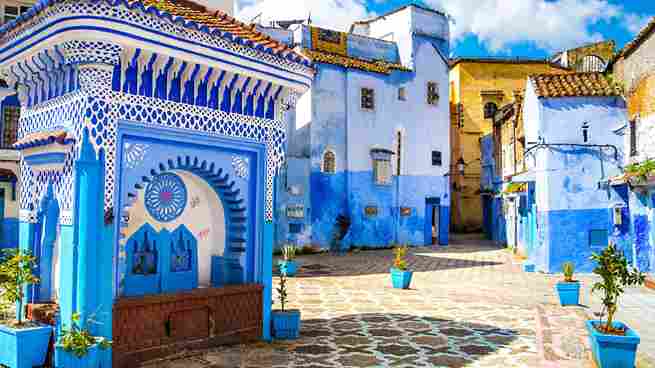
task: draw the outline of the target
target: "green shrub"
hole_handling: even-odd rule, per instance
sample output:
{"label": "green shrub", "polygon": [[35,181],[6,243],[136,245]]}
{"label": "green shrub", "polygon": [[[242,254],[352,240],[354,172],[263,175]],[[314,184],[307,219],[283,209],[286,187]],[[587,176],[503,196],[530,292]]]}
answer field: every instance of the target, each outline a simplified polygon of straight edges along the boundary
{"label": "green shrub", "polygon": [[634,286],[643,284],[646,276],[634,268],[629,266],[627,260],[622,252],[617,250],[614,244],[611,244],[599,254],[593,253],[591,260],[597,262],[597,267],[592,271],[602,279],[595,283],[592,288],[592,293],[599,292],[602,294],[602,303],[607,313],[607,320],[604,326],[600,326],[600,330],[606,333],[611,333],[615,331],[613,327],[614,316],[618,309],[619,301],[625,290],[625,287]]}
{"label": "green shrub", "polygon": [[566,282],[572,282],[575,268],[574,264],[571,262],[565,262],[562,267],[563,269],[564,277]]}

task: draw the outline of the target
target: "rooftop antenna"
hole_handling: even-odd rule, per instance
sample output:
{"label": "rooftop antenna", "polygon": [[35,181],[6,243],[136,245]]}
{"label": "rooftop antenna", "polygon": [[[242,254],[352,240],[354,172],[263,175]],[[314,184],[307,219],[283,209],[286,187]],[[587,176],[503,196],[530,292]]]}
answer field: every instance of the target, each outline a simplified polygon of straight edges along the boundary
{"label": "rooftop antenna", "polygon": [[263,13],[261,11],[260,13],[256,15],[256,16],[251,19],[249,23],[255,23],[255,22],[259,17],[260,21]]}

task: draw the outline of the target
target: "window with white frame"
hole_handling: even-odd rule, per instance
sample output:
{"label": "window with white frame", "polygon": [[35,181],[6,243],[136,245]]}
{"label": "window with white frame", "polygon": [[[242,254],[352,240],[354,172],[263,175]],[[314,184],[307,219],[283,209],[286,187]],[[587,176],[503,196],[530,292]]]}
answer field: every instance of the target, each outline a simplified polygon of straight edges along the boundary
{"label": "window with white frame", "polygon": [[333,151],[329,150],[326,150],[323,155],[322,168],[323,173],[330,174],[334,174],[336,171],[336,155]]}
{"label": "window with white frame", "polygon": [[2,14],[2,22],[3,24],[11,21],[17,18],[22,14],[28,11],[32,7],[33,3],[25,2],[8,2],[1,6]]}
{"label": "window with white frame", "polygon": [[371,153],[373,165],[373,175],[374,183],[378,185],[389,185],[392,183],[392,179],[391,156],[394,155],[392,151],[385,149],[372,149]]}

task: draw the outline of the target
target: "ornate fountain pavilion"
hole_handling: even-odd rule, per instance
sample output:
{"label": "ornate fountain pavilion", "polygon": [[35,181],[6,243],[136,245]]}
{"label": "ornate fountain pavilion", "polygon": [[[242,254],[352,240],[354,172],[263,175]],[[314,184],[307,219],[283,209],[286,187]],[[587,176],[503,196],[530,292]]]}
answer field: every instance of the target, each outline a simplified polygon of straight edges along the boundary
{"label": "ornate fountain pavilion", "polygon": [[91,325],[92,333],[113,339],[113,354],[106,354],[104,366],[126,366],[188,346],[199,346],[252,338],[270,339],[271,281],[275,178],[284,158],[287,114],[294,114],[296,98],[310,87],[313,71],[309,62],[290,48],[219,12],[211,14],[195,4],[177,1],[75,0],[43,0],[28,12],[0,29],[0,73],[17,90],[22,109],[17,147],[21,151],[20,206],[20,248],[32,250],[39,258],[40,284],[30,291],[32,303],[58,302],[60,327],[69,324],[74,311],[101,323]]}

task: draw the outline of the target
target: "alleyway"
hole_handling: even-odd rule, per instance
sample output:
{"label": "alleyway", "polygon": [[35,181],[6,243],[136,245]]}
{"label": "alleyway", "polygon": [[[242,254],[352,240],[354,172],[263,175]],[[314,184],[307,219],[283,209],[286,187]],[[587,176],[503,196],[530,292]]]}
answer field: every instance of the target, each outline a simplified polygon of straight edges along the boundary
{"label": "alleyway", "polygon": [[[260,344],[222,348],[200,354],[184,353],[165,361],[151,362],[143,367],[190,368],[207,367],[454,367],[591,367],[583,324],[587,310],[581,307],[564,309],[558,306],[553,286],[559,277],[521,272],[521,265],[507,251],[488,246],[479,241],[466,241],[437,251],[426,248],[414,248],[409,267],[416,271],[412,290],[403,291],[391,289],[388,269],[392,258],[391,251],[367,251],[343,257],[320,255],[300,257],[303,267],[300,277],[289,280],[292,308],[301,308],[303,321],[301,339],[292,343]],[[653,340],[645,339],[640,351],[655,351]],[[642,300],[655,301],[655,292],[640,291]],[[651,367],[641,356],[638,368]],[[581,277],[587,288],[590,284],[589,277]],[[582,303],[589,303],[585,295]]]}

